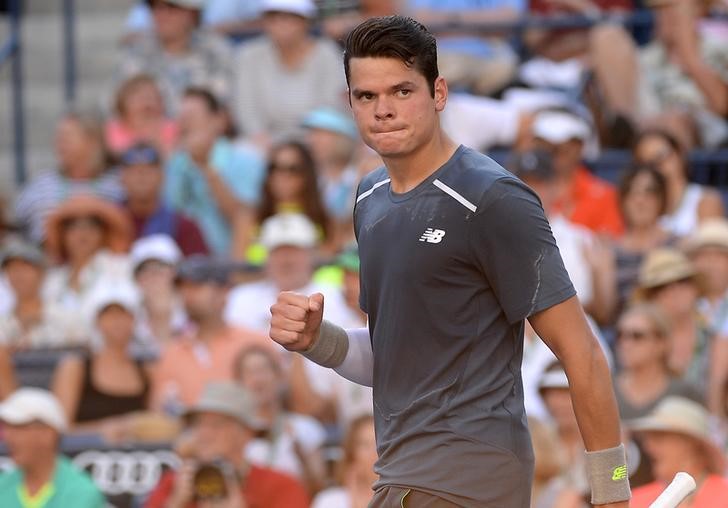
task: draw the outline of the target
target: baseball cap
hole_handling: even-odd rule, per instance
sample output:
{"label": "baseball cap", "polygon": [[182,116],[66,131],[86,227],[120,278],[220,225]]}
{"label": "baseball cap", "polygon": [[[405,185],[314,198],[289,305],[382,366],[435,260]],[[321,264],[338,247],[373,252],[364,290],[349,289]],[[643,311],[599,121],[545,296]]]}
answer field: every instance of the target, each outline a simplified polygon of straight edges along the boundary
{"label": "baseball cap", "polygon": [[197,403],[185,412],[184,417],[189,419],[198,413],[207,412],[221,414],[231,417],[251,429],[258,429],[262,427],[261,422],[256,418],[253,400],[248,391],[238,384],[230,382],[213,382],[206,385]]}
{"label": "baseball cap", "polygon": [[358,131],[354,122],[350,117],[335,109],[322,107],[312,110],[305,116],[302,122],[302,126],[306,128],[319,129],[330,131],[346,136],[354,140],[358,140]]}
{"label": "baseball cap", "polygon": [[295,14],[307,18],[313,18],[316,14],[317,8],[312,0],[262,0],[260,7],[260,12],[282,12]]}
{"label": "baseball cap", "polygon": [[101,312],[112,305],[117,305],[123,308],[133,315],[136,315],[139,310],[141,303],[141,298],[136,288],[129,283],[111,283],[95,288],[90,292],[88,302],[89,316],[94,322]]}
{"label": "baseball cap", "polygon": [[513,158],[507,165],[508,169],[516,176],[521,179],[536,179],[544,181],[555,179],[555,172],[553,164],[553,159],[550,153],[544,150],[536,149],[516,154]]}
{"label": "baseball cap", "polygon": [[317,245],[318,237],[318,233],[315,226],[307,216],[299,213],[281,213],[272,216],[264,221],[261,227],[260,242],[264,247],[270,251],[282,246],[292,246],[304,248],[312,248]]}
{"label": "baseball cap", "polygon": [[132,273],[136,273],[140,266],[147,261],[154,260],[173,266],[177,264],[182,258],[182,253],[174,240],[166,234],[155,234],[138,239],[132,246],[129,257],[132,269]]}
{"label": "baseball cap", "polygon": [[37,421],[46,424],[60,433],[64,432],[67,427],[67,420],[63,409],[58,400],[51,392],[39,388],[25,387],[14,391],[4,402],[0,403],[0,420],[12,425],[22,425]]}
{"label": "baseball cap", "polygon": [[179,263],[175,279],[177,283],[184,281],[196,283],[213,283],[219,285],[226,285],[228,281],[229,273],[233,267],[224,263],[220,260],[204,255],[193,255],[188,257]]}
{"label": "baseball cap", "polygon": [[45,268],[47,265],[47,261],[43,252],[36,246],[26,241],[18,239],[12,239],[6,244],[0,252],[0,268],[4,267],[6,263],[12,260],[22,260],[32,264],[40,268]]}
{"label": "baseball cap", "polygon": [[584,141],[589,139],[591,132],[589,125],[583,120],[577,116],[570,113],[559,111],[542,111],[537,114],[532,127],[532,134],[536,137],[553,144],[561,144],[573,139]]}
{"label": "baseball cap", "polygon": [[157,148],[152,145],[144,143],[137,143],[126,150],[121,154],[119,162],[123,166],[148,165],[158,165],[161,161],[161,157]]}

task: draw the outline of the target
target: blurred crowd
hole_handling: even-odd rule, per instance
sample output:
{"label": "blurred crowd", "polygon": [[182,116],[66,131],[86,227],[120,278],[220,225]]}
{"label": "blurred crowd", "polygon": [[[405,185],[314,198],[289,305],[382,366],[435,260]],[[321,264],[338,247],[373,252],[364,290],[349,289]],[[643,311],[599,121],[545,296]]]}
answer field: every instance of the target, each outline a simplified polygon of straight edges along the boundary
{"label": "blurred crowd", "polygon": [[[0,228],[0,383],[2,437],[19,471],[0,476],[0,505],[17,491],[31,501],[64,495],[75,502],[58,506],[104,506],[99,490],[58,454],[60,435],[93,434],[112,446],[168,441],[182,460],[179,470],[164,473],[145,506],[184,506],[210,490],[232,506],[364,508],[370,499],[376,458],[371,391],[278,347],[267,336],[271,307],[280,291],[325,294],[325,317],[347,328],[367,325],[359,306],[359,261],[351,222],[358,180],[382,162],[361,141],[348,109],[340,43],[350,29],[367,17],[404,12],[426,23],[438,36],[440,70],[451,90],[442,125],[454,140],[480,150],[507,149],[506,167],[538,193],[576,290],[613,369],[614,387],[624,424],[636,507],[644,506],[679,469],[701,480],[692,507],[714,507],[728,499],[725,458],[728,447],[728,226],[721,191],[692,182],[689,153],[728,146],[728,3],[722,0],[318,0],[146,0],[131,9],[119,49],[117,71],[99,108],[70,108],[55,124],[56,166],[37,172],[6,204]],[[564,373],[550,350],[527,328],[523,367],[524,394],[537,459],[532,506],[540,508],[580,508],[588,504],[581,443]],[[596,176],[584,162],[613,147],[631,155],[616,185]],[[27,378],[21,359],[41,355],[51,371],[44,384]],[[652,16],[652,30],[627,22],[645,11]],[[550,28],[548,22],[571,19],[580,23]]]}

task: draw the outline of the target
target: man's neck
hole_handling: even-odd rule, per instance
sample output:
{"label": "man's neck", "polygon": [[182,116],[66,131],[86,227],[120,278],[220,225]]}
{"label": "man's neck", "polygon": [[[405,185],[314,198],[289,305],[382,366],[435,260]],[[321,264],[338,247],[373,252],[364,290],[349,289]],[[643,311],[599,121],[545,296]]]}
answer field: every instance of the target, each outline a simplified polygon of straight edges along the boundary
{"label": "man's neck", "polygon": [[41,488],[52,480],[55,469],[56,461],[55,455],[53,455],[37,462],[23,470],[24,482],[26,488],[31,496],[35,495]]}
{"label": "man's neck", "polygon": [[127,207],[134,217],[145,218],[151,216],[159,207],[159,202],[158,198],[144,199],[136,199],[130,198],[127,202]]}
{"label": "man's neck", "polygon": [[442,130],[438,129],[430,142],[415,152],[408,156],[393,158],[383,158],[390,177],[392,190],[397,193],[404,193],[413,189],[436,171],[452,157],[458,147]]}
{"label": "man's neck", "polygon": [[215,317],[204,320],[197,323],[198,327],[197,336],[198,340],[208,342],[217,338],[223,332],[227,329],[227,326],[220,315]]}

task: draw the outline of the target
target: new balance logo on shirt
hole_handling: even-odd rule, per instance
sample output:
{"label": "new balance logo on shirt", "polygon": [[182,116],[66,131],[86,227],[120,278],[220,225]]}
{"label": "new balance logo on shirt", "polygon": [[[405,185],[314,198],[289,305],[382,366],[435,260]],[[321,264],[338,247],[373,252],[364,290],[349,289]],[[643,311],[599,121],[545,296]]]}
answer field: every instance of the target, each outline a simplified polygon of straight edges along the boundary
{"label": "new balance logo on shirt", "polygon": [[429,228],[428,227],[418,240],[422,242],[435,243],[440,243],[445,235],[446,233],[444,230]]}

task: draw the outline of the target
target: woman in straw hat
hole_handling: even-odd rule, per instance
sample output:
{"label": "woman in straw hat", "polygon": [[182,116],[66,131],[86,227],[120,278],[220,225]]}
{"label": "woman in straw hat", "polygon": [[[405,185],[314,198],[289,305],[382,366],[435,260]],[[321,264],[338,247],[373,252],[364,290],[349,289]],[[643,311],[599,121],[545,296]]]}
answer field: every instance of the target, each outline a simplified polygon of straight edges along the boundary
{"label": "woman in straw hat", "polygon": [[130,280],[130,269],[125,255],[131,240],[132,228],[128,218],[118,207],[95,197],[85,195],[72,198],[57,208],[46,222],[46,248],[50,256],[59,262],[59,266],[49,271],[47,283],[47,295],[50,300],[58,303],[72,312],[84,311],[85,300],[94,287],[102,283],[115,280]]}
{"label": "woman in straw hat", "polygon": [[693,508],[713,508],[728,507],[728,482],[722,477],[725,470],[725,456],[713,441],[710,429],[708,412],[703,406],[685,398],[677,397],[667,397],[647,417],[633,421],[629,426],[634,433],[642,437],[647,454],[651,458],[656,481],[633,490],[633,496],[630,504],[631,508],[647,508],[660,494],[677,472],[684,471],[693,476],[697,484],[697,491],[679,506]]}
{"label": "woman in straw hat", "polygon": [[713,333],[707,322],[699,313],[697,303],[702,290],[702,282],[690,260],[680,251],[670,248],[660,248],[651,252],[641,265],[636,298],[656,305],[668,317],[672,333],[672,342],[669,357],[669,367],[673,372],[696,388],[705,396],[712,408],[720,397],[720,388],[711,382],[714,376],[718,379],[718,373],[712,368],[711,357],[715,342]]}

